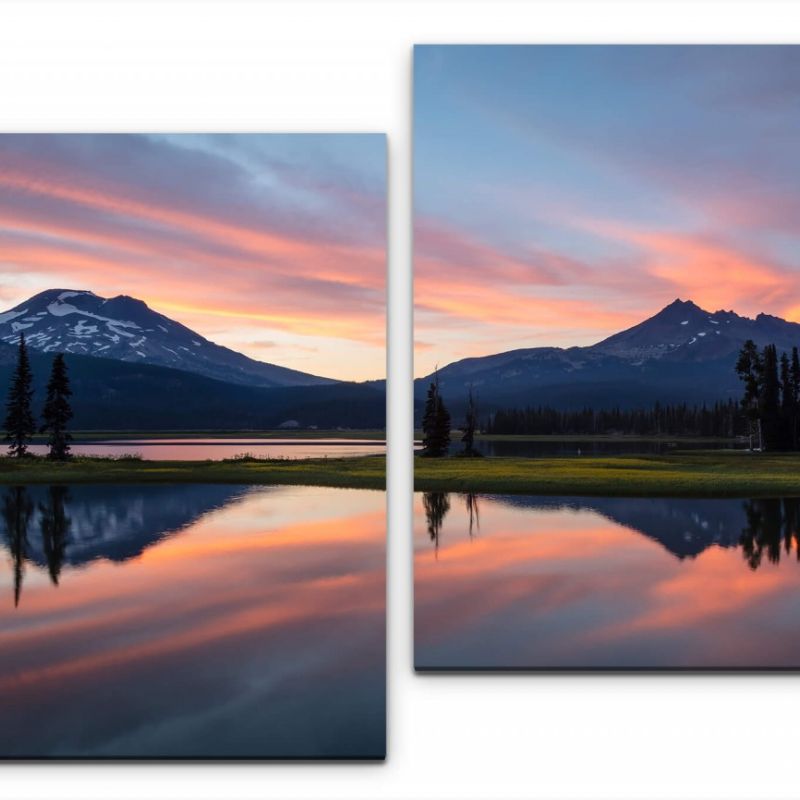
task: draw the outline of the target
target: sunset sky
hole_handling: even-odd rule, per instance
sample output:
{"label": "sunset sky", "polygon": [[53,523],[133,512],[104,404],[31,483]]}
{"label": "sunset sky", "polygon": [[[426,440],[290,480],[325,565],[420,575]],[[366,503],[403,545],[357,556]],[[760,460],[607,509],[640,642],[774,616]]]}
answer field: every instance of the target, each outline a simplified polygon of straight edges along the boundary
{"label": "sunset sky", "polygon": [[800,322],[800,47],[416,46],[414,84],[415,326],[415,373],[420,376],[460,358],[524,347],[586,345],[642,320],[679,297],[713,311],[723,308],[750,316],[762,311]]}
{"label": "sunset sky", "polygon": [[385,138],[381,135],[0,135],[0,310],[5,310],[47,288],[88,289],[102,296],[131,295],[216,342],[263,361],[334,378],[360,380],[385,376]]}

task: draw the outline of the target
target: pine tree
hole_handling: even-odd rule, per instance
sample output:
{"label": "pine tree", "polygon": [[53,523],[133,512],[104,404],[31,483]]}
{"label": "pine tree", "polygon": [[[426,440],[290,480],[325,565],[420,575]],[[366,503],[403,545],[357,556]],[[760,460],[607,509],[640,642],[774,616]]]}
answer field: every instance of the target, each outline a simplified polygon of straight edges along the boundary
{"label": "pine tree", "polygon": [[438,400],[436,414],[436,436],[440,455],[444,456],[448,454],[451,436],[451,417],[449,412],[445,405],[440,393],[437,392]]}
{"label": "pine tree", "polygon": [[48,458],[62,461],[67,459],[70,454],[69,442],[72,437],[67,431],[66,427],[73,415],[69,400],[72,393],[70,388],[66,365],[63,354],[57,354],[53,361],[51,373],[48,383],[46,400],[43,412],[43,419],[44,423],[41,429],[41,433],[49,433],[48,443],[49,447]]}
{"label": "pine tree", "polygon": [[795,345],[792,349],[790,372],[790,380],[792,404],[794,412],[792,419],[790,421],[790,429],[791,449],[796,450],[800,448],[800,358],[798,355],[798,349]]}
{"label": "pine tree", "polygon": [[763,348],[759,400],[759,411],[763,429],[763,445],[765,449],[771,450],[780,449],[780,384],[778,376],[778,359],[775,345],[767,345]]}
{"label": "pine tree", "polygon": [[780,448],[784,450],[793,449],[792,436],[795,415],[794,400],[791,378],[791,371],[789,358],[786,353],[782,353],[779,361],[780,369],[781,408],[780,413],[781,419]]}
{"label": "pine tree", "polygon": [[744,383],[744,394],[741,402],[750,427],[750,449],[753,449],[753,432],[757,433],[758,450],[762,449],[761,422],[759,411],[760,377],[762,372],[761,357],[753,340],[747,340],[740,353],[736,365],[736,372]]}
{"label": "pine tree", "polygon": [[431,457],[442,457],[446,455],[449,449],[451,424],[450,415],[445,406],[440,393],[437,373],[428,389],[422,423],[423,433],[423,455]]}
{"label": "pine tree", "polygon": [[7,413],[5,422],[6,440],[9,444],[9,456],[22,457],[28,455],[28,444],[36,430],[32,410],[33,391],[32,386],[32,375],[24,335],[20,334],[17,365],[13,375],[7,403]]}
{"label": "pine tree", "polygon": [[472,389],[470,386],[468,397],[463,434],[461,440],[464,446],[464,454],[468,456],[475,456],[474,445],[474,439],[477,427],[477,412]]}

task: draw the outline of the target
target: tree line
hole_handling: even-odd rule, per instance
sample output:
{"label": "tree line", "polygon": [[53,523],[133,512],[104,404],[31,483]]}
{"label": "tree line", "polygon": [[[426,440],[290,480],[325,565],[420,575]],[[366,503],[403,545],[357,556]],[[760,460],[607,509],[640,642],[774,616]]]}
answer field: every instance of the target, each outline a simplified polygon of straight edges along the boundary
{"label": "tree line", "polygon": [[747,423],[751,449],[795,451],[800,449],[800,359],[797,346],[792,348],[791,354],[783,353],[779,356],[775,344],[767,344],[760,352],[753,340],[748,340],[740,351],[735,370],[745,386],[741,404]]}
{"label": "tree line", "polygon": [[[24,336],[20,333],[17,361],[12,377],[6,406],[5,439],[9,444],[8,451],[9,456],[20,458],[30,455],[28,446],[37,430],[33,407],[33,376]],[[41,416],[42,422],[37,431],[48,434],[48,458],[61,461],[69,459],[71,435],[67,430],[67,426],[73,415],[69,399],[72,393],[63,352],[55,355],[46,389],[46,397]]]}
{"label": "tree line", "polygon": [[483,428],[488,434],[565,435],[607,435],[614,434],[656,436],[694,436],[732,438],[746,433],[746,425],[738,403],[731,399],[711,405],[667,404],[657,403],[650,408],[636,409],[595,409],[587,407],[580,410],[566,411],[546,406],[500,409],[490,416]]}

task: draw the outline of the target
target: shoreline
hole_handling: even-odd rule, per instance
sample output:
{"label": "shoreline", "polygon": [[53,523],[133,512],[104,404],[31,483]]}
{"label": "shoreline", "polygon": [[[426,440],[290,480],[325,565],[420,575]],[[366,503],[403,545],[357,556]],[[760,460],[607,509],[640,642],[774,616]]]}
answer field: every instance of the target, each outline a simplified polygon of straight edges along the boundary
{"label": "shoreline", "polygon": [[[735,498],[800,496],[800,453],[755,453],[725,450],[642,456],[633,455],[524,458],[491,457],[430,459],[414,457],[414,491],[625,497],[678,497]],[[39,456],[19,461],[6,457],[0,458],[0,484],[149,483],[237,483],[259,485],[304,485],[385,490],[386,456],[377,454],[344,458],[271,459],[251,458],[217,461],[150,461],[142,459],[77,457],[61,464]]]}
{"label": "shoreline", "polygon": [[[71,431],[73,444],[81,444],[108,441],[118,441],[204,439],[232,439],[265,440],[295,439],[299,440],[336,439],[376,441],[385,442],[386,435],[385,431],[376,429],[350,430],[308,430],[289,429],[285,430],[189,430],[167,431],[97,430]],[[30,442],[36,445],[46,443],[48,437],[37,433]]]}
{"label": "shoreline", "polygon": [[236,483],[256,485],[303,485],[342,488],[385,490],[385,455],[369,455],[348,458],[278,459],[236,459],[224,461],[151,461],[139,459],[88,457],[74,457],[65,462],[53,462],[41,456],[17,460],[6,457],[0,458],[0,485],[104,483]]}

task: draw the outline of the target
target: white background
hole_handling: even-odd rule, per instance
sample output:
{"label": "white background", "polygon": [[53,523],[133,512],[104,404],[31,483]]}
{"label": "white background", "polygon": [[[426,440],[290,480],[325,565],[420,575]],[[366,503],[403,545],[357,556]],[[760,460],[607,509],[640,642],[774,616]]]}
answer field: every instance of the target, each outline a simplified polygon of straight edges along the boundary
{"label": "white background", "polygon": [[109,130],[386,131],[390,138],[390,439],[389,638],[389,755],[386,765],[252,765],[0,765],[2,798],[210,798],[228,800],[261,797],[404,798],[601,797],[791,797],[800,791],[800,676],[414,676],[412,670],[410,507],[411,358],[410,171],[411,46],[415,42],[782,42],[800,38],[800,8],[793,3],[583,2],[338,2],[173,2],[0,3],[0,128],[7,130]]}

